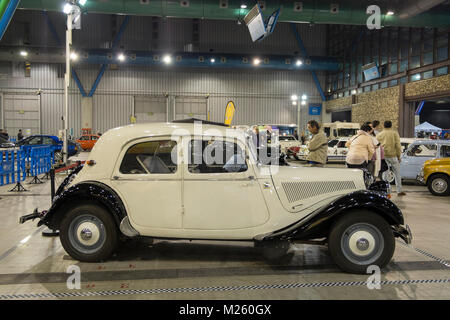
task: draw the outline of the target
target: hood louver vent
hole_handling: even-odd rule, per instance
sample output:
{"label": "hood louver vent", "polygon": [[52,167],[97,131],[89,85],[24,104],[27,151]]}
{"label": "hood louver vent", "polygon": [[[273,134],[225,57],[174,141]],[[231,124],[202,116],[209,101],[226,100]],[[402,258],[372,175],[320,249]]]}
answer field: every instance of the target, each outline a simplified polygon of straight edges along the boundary
{"label": "hood louver vent", "polygon": [[328,181],[324,182],[320,181],[315,181],[313,182],[281,182],[282,186],[288,200],[290,204],[291,203],[314,197],[323,194],[332,193],[344,190],[349,190],[356,189],[355,183],[352,181]]}

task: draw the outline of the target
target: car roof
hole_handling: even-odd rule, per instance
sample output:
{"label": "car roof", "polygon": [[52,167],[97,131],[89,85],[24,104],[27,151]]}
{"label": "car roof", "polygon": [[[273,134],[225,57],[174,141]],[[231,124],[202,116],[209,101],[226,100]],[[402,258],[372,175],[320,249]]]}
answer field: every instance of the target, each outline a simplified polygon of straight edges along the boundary
{"label": "car roof", "polygon": [[106,141],[112,138],[117,142],[121,141],[123,143],[138,138],[142,137],[175,135],[182,136],[200,135],[213,136],[220,135],[224,136],[226,135],[230,137],[237,138],[245,142],[245,135],[244,131],[222,126],[206,124],[180,123],[144,123],[140,124],[135,124],[114,128],[107,131],[102,135],[102,140]]}
{"label": "car roof", "polygon": [[413,143],[418,144],[441,144],[450,145],[450,140],[441,140],[435,139],[437,140],[431,139],[419,139],[421,140],[417,140],[413,141]]}

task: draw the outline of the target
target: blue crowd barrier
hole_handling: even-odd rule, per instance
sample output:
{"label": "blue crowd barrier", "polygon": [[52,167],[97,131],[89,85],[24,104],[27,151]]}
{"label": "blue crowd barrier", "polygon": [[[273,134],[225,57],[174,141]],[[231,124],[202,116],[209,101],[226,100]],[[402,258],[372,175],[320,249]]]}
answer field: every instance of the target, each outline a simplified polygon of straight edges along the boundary
{"label": "blue crowd barrier", "polygon": [[31,149],[30,156],[30,171],[31,175],[35,177],[40,174],[46,173],[50,171],[53,162],[53,158],[52,156],[53,152],[50,146],[44,147],[35,147]]}
{"label": "blue crowd barrier", "polygon": [[13,183],[19,183],[25,180],[26,176],[26,171],[25,158],[24,153],[19,150],[6,150],[0,152],[1,156],[0,169],[0,186]]}

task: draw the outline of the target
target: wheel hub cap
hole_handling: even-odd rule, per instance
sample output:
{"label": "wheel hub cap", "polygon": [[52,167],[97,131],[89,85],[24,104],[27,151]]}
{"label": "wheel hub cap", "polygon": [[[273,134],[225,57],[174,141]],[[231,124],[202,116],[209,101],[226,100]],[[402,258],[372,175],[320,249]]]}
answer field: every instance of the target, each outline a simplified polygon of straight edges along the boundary
{"label": "wheel hub cap", "polygon": [[433,188],[436,192],[441,193],[445,191],[447,187],[447,185],[444,180],[440,179],[435,179],[437,180],[433,181]]}
{"label": "wheel hub cap", "polygon": [[375,240],[374,238],[369,232],[365,231],[357,231],[353,233],[349,239],[349,247],[352,253],[357,256],[365,256],[371,254],[372,252],[375,248]]}
{"label": "wheel hub cap", "polygon": [[86,246],[91,246],[95,244],[99,240],[100,236],[100,231],[97,226],[97,225],[91,222],[83,222],[78,226],[76,234],[77,234],[78,240],[80,243]]}

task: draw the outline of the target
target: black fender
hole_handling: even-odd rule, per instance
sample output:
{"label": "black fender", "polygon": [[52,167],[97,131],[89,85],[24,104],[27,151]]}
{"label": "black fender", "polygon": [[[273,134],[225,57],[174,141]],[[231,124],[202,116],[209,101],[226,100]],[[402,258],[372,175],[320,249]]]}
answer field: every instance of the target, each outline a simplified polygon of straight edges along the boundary
{"label": "black fender", "polygon": [[391,225],[396,226],[404,224],[404,219],[401,210],[391,201],[381,194],[365,190],[361,190],[348,194],[337,199],[323,207],[315,211],[301,220],[291,225],[263,237],[262,240],[308,240],[328,237],[331,226],[335,219],[348,212],[357,209],[365,209],[373,213],[381,216]]}
{"label": "black fender", "polygon": [[96,202],[105,207],[113,216],[119,228],[120,223],[127,215],[125,207],[122,201],[115,191],[106,185],[95,181],[86,181],[75,185],[55,196],[51,207],[42,219],[38,222],[38,227],[44,224],[53,230],[59,230],[59,225],[62,218],[68,210],[67,209],[76,205],[83,201]]}

